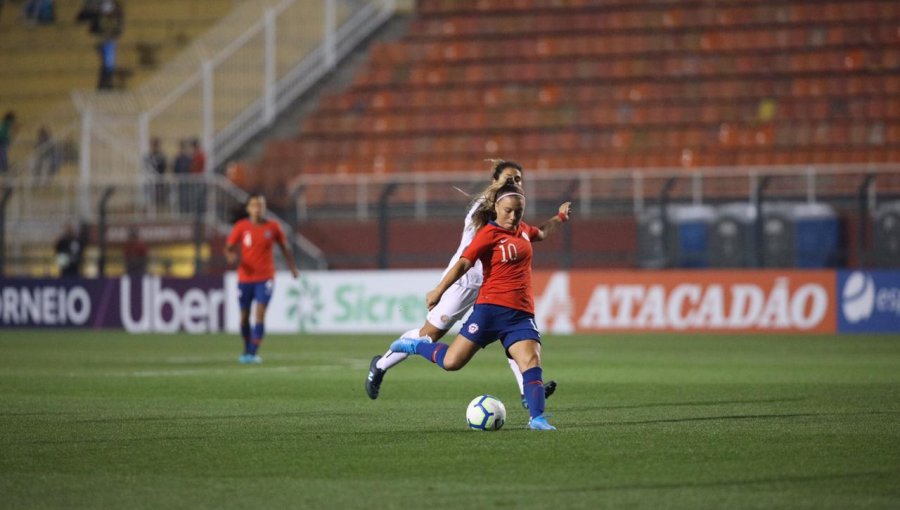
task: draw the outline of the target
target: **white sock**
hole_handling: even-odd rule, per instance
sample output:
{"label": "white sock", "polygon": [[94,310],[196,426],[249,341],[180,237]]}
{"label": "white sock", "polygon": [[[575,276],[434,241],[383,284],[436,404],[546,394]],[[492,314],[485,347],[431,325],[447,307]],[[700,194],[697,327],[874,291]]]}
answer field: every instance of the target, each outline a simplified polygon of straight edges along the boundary
{"label": "white sock", "polygon": [[403,361],[409,357],[409,354],[400,352],[387,351],[376,363],[376,367],[382,370],[387,370]]}
{"label": "white sock", "polygon": [[516,379],[519,389],[520,395],[524,395],[524,390],[523,377],[521,373],[515,360],[508,358],[509,365]]}
{"label": "white sock", "polygon": [[[382,370],[387,370],[398,364],[408,358],[409,354],[399,352],[395,352],[388,350],[376,363],[376,367]],[[403,333],[399,338],[416,338],[420,337],[420,328],[415,328]]]}

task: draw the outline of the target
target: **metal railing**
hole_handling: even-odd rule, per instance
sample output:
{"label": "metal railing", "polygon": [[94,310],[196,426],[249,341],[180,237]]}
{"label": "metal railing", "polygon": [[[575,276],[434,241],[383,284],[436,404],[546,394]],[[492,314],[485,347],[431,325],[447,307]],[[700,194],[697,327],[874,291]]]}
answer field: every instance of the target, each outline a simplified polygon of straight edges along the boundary
{"label": "metal railing", "polygon": [[[359,41],[368,36],[393,14],[394,2],[390,0],[260,0],[245,2],[135,92],[120,94],[80,92],[73,95],[80,113],[82,137],[81,144],[80,175],[84,180],[127,172],[136,176],[143,155],[148,154],[150,138],[160,138],[164,146],[173,149],[184,139],[199,139],[206,155],[206,172],[210,173],[261,129],[271,125],[276,115],[335,66]],[[95,152],[110,147],[121,149],[118,159],[100,162]]]}
{"label": "metal railing", "polygon": [[[57,177],[43,183],[40,188],[24,180],[8,181],[3,193],[8,199],[0,217],[5,218],[5,236],[8,240],[4,252],[8,260],[27,260],[35,247],[49,249],[66,224],[110,225],[121,229],[133,226],[183,232],[180,238],[154,240],[159,244],[173,243],[190,244],[204,245],[216,238],[222,238],[229,233],[234,222],[244,209],[249,194],[223,177],[215,175],[158,176],[144,175],[141,182],[126,178],[92,182],[85,190],[74,177]],[[294,249],[294,254],[300,267],[322,269],[328,267],[324,254],[310,241],[277,215],[270,213],[269,217],[280,223]],[[39,213],[35,210],[23,215],[22,205],[40,202],[42,196],[56,197]],[[95,213],[89,218],[81,215],[80,197],[85,195],[93,197],[89,205]],[[105,241],[99,228],[96,242],[102,246]]]}
{"label": "metal railing", "polygon": [[[179,141],[199,138],[206,156],[205,171],[207,176],[256,133],[272,123],[276,115],[334,67],[336,63],[394,14],[394,0],[246,0],[138,89],[127,92],[74,92],[72,105],[64,105],[48,115],[43,124],[51,128],[53,140],[16,165],[5,180],[7,187],[14,189],[6,216],[9,225],[35,225],[57,231],[64,218],[80,218],[93,223],[98,190],[111,186],[145,190],[155,182],[143,169],[151,137],[160,138],[164,148],[172,156]],[[49,148],[60,154],[55,176],[38,176],[34,172]],[[28,242],[36,230],[12,228],[6,242],[13,252]],[[133,196],[133,203],[141,207],[141,214],[166,214],[144,196]],[[300,247],[311,260],[321,259],[321,252],[310,242],[301,240]],[[122,201],[121,192],[112,201]]]}
{"label": "metal railing", "polygon": [[[777,200],[842,202],[853,208],[858,201],[858,187],[868,180],[869,211],[874,210],[877,195],[900,196],[900,164],[859,164],[853,165],[765,166],[757,167],[626,169],[581,169],[558,171],[524,171],[524,186],[529,197],[529,207],[552,212],[563,198],[573,201],[575,213],[582,217],[601,216],[608,214],[641,214],[648,206],[658,204],[668,184],[668,200],[673,203],[688,203],[755,202],[761,178],[768,178],[767,199]],[[297,176],[289,186],[290,205],[299,221],[339,218],[363,220],[374,219],[378,213],[379,196],[386,187],[392,186],[390,210],[393,215],[421,219],[459,214],[459,208],[469,196],[476,194],[487,184],[488,172],[433,172],[410,174],[353,174],[340,176],[307,174]]]}

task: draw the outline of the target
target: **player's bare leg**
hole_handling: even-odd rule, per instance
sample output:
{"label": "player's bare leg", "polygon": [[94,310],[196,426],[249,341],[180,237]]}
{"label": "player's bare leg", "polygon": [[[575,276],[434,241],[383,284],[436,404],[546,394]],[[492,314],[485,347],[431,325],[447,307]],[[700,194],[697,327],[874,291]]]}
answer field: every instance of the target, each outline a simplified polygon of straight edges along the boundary
{"label": "player's bare leg", "polygon": [[415,339],[401,338],[391,344],[391,350],[411,354],[417,354],[429,360],[445,370],[450,371],[458,370],[465,366],[472,357],[480,350],[481,346],[462,335],[458,335],[450,345],[438,342],[433,342],[423,339]]}

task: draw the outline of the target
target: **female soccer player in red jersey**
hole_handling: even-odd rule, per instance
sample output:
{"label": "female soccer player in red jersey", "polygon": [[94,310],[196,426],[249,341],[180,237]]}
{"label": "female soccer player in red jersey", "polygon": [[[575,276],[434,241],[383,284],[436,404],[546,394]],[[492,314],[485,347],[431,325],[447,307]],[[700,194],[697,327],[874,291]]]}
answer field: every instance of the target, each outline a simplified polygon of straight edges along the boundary
{"label": "female soccer player in red jersey", "polygon": [[[272,246],[278,244],[294,278],[299,274],[282,230],[277,222],[265,218],[266,202],[262,195],[252,195],[245,206],[249,217],[236,222],[226,242],[225,255],[229,264],[234,264],[240,258],[238,269],[238,278],[241,334],[244,341],[244,352],[238,360],[242,363],[261,363],[261,359],[257,352],[265,333],[264,320],[267,307],[273,293],[275,268]],[[255,322],[251,330],[250,317],[250,309],[254,299],[256,303]]]}
{"label": "female soccer player in red jersey", "polygon": [[[444,293],[440,300],[428,313],[423,326],[405,332],[399,337],[414,338],[428,337],[433,341],[438,341],[472,308],[482,284],[482,266],[480,261],[474,261],[473,266]],[[476,212],[482,208],[488,196],[494,193],[511,178],[515,184],[522,184],[522,167],[513,160],[488,160],[492,163],[491,184],[474,199],[466,216],[465,223],[458,249],[445,270],[445,274],[451,269],[465,249],[469,246],[477,230],[474,224]],[[382,381],[387,371],[407,358],[409,354],[401,352],[393,352],[389,350],[382,356],[373,356],[365,383],[366,394],[373,400],[378,398]],[[527,408],[527,401],[524,396],[523,378],[515,361],[509,358],[509,364],[517,382],[523,405]],[[556,390],[556,381],[549,381],[545,386],[545,396],[549,397]],[[492,211],[493,205],[484,206],[486,211]],[[479,226],[485,225],[483,219]]]}
{"label": "female soccer player in red jersey", "polygon": [[459,370],[481,349],[499,339],[522,373],[531,418],[528,423],[529,428],[537,430],[556,430],[543,416],[545,403],[540,354],[541,350],[540,336],[534,321],[534,308],[531,283],[532,243],[544,239],[568,219],[571,205],[568,201],[560,205],[557,217],[538,228],[521,221],[526,201],[523,190],[513,182],[508,182],[494,194],[493,211],[486,207],[476,212],[476,223],[483,225],[457,262],[444,276],[436,288],[426,295],[426,304],[430,310],[437,304],[446,290],[480,259],[483,267],[484,281],[472,313],[451,345],[438,342],[432,343],[426,338],[402,338],[391,344],[391,350],[421,355],[447,371]]}

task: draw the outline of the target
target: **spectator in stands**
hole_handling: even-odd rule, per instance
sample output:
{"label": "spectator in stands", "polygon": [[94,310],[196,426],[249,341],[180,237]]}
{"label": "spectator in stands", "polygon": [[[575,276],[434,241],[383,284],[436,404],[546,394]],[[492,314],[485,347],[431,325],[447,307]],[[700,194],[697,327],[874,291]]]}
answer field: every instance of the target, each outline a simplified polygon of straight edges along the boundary
{"label": "spectator in stands", "polygon": [[35,156],[33,172],[34,176],[39,182],[50,179],[58,173],[60,162],[60,156],[59,149],[49,129],[45,126],[41,126],[38,130],[36,137],[35,148]]}
{"label": "spectator in stands", "polygon": [[205,172],[206,162],[206,156],[201,146],[199,139],[195,138],[191,141],[192,147],[192,151],[191,174],[202,174]]}
{"label": "spectator in stands", "polygon": [[8,111],[0,122],[0,174],[6,173],[9,169],[8,158],[8,151],[10,144],[15,132],[15,126],[16,116],[13,111]]}
{"label": "spectator in stands", "polygon": [[154,173],[158,181],[153,184],[155,201],[158,205],[162,205],[165,201],[165,191],[166,183],[162,182],[166,172],[167,166],[167,161],[165,155],[161,149],[161,143],[159,138],[155,137],[150,140],[150,151],[145,158],[145,163],[148,169]]}
{"label": "spectator in stands", "polygon": [[55,21],[55,9],[54,0],[27,0],[23,7],[23,15],[28,22],[34,24],[53,24]]}
{"label": "spectator in stands", "polygon": [[55,260],[61,277],[67,278],[80,276],[80,272],[83,254],[87,238],[87,229],[83,224],[78,234],[71,223],[67,223],[63,233],[57,241],[55,247]]}
{"label": "spectator in stands", "polygon": [[96,22],[91,24],[91,32],[98,36],[99,40],[97,48],[100,59],[100,67],[98,85],[98,90],[106,90],[114,88],[113,77],[116,65],[117,40],[122,33],[123,25],[123,11],[117,0],[104,0],[100,5],[99,13],[96,18]]}
{"label": "spectator in stands", "polygon": [[161,149],[161,142],[159,138],[155,137],[150,140],[150,151],[145,159],[147,165],[150,170],[154,171],[157,175],[162,176],[165,174],[167,167],[167,161],[165,155]]}
{"label": "spectator in stands", "polygon": [[137,227],[130,227],[128,239],[123,247],[123,254],[125,261],[125,268],[128,275],[140,276],[146,273],[148,262],[148,255],[149,251],[147,245],[140,238]]}
{"label": "spectator in stands", "polygon": [[78,23],[87,22],[92,33],[94,32],[94,28],[99,18],[101,6],[104,0],[83,0],[82,6],[77,15],[75,21]]}
{"label": "spectator in stands", "polygon": [[173,166],[173,172],[178,181],[178,192],[179,210],[183,213],[189,211],[191,202],[190,191],[191,184],[188,182],[192,164],[192,157],[190,149],[190,143],[186,140],[179,141],[179,152],[174,161]]}

